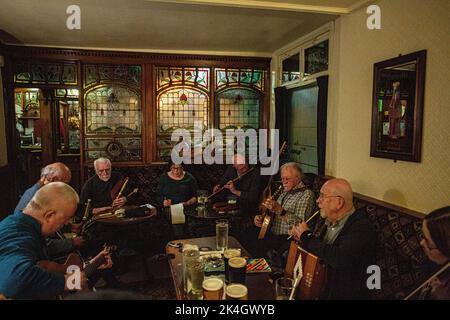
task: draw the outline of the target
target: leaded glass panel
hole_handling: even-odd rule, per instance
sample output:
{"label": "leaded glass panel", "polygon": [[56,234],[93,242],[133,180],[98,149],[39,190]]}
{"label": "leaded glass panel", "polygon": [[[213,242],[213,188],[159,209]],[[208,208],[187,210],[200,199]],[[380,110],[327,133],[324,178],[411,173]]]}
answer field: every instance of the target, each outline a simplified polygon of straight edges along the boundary
{"label": "leaded glass panel", "polygon": [[86,126],[85,130],[86,134],[107,135],[141,135],[141,115],[140,96],[132,90],[125,87],[115,86],[108,87],[102,87],[92,90],[87,94],[85,99],[86,113]]}
{"label": "leaded glass panel", "polygon": [[140,90],[141,80],[141,66],[137,65],[99,65],[86,64],[84,67],[84,87],[87,87],[96,84],[107,82],[120,82],[136,88]]}
{"label": "leaded glass panel", "polygon": [[73,85],[77,85],[76,70],[76,64],[64,63],[48,63],[38,62],[34,63],[26,62],[22,62],[15,64],[14,81],[16,83],[50,84]]}
{"label": "leaded glass panel", "polygon": [[176,67],[156,67],[157,77],[157,91],[166,87],[180,85],[187,85],[196,87],[200,87],[209,92],[209,68],[198,68]]}
{"label": "leaded glass panel", "polygon": [[309,48],[305,49],[305,75],[309,75],[323,71],[328,70],[328,55],[329,41],[327,40],[320,43]]}
{"label": "leaded glass panel", "polygon": [[218,99],[219,125],[219,130],[234,129],[241,129],[245,130],[250,128],[259,129],[260,123],[260,106],[261,102],[259,94],[249,90],[241,89],[231,89],[218,94],[217,99]]}
{"label": "leaded glass panel", "polygon": [[142,142],[140,137],[133,137],[131,138],[87,138],[85,142],[85,146],[86,156],[87,160],[94,160],[100,157],[106,157],[112,160],[117,161],[137,161],[142,159]]}
{"label": "leaded glass panel", "polygon": [[263,91],[264,89],[264,70],[244,69],[229,69],[215,68],[216,80],[216,90],[220,90],[227,87],[239,86],[243,86],[250,87]]}

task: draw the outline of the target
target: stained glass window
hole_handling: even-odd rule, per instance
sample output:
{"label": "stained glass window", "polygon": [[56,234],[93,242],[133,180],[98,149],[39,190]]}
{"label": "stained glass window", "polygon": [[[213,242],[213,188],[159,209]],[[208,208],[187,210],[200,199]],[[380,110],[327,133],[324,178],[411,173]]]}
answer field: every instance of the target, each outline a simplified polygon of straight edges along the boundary
{"label": "stained glass window", "polygon": [[85,143],[87,159],[93,159],[98,156],[106,156],[117,161],[124,160],[140,160],[142,156],[141,132],[142,116],[140,98],[139,93],[127,87],[116,85],[99,87],[88,92],[85,97],[85,108],[86,120],[85,127],[86,139]]}
{"label": "stained glass window", "polygon": [[56,63],[34,62],[23,61],[15,64],[14,79],[14,83],[41,84],[49,84],[72,85],[77,85],[77,65],[72,63]]}
{"label": "stained glass window", "polygon": [[260,95],[249,90],[241,89],[232,89],[220,93],[217,98],[219,107],[219,129],[223,130],[230,129],[241,129],[245,130],[250,128],[257,129],[259,128],[260,120]]}
{"label": "stained glass window", "polygon": [[198,68],[176,67],[156,67],[157,79],[157,90],[160,90],[170,86],[181,85],[187,85],[195,87],[199,87],[209,92],[209,74],[210,70],[207,68]]}
{"label": "stained glass window", "polygon": [[158,154],[160,158],[168,157],[173,146],[176,142],[171,142],[171,135],[174,130],[179,129],[187,129],[192,135],[197,128],[194,127],[195,122],[201,123],[203,127],[199,130],[205,130],[208,126],[208,116],[209,102],[208,95],[202,91],[184,87],[170,89],[161,93],[158,97],[158,103],[157,107],[158,117]]}
{"label": "stained glass window", "polygon": [[141,66],[137,65],[99,65],[86,64],[84,67],[84,80],[83,78],[84,87],[88,87],[94,85],[106,82],[120,82],[136,88],[140,90],[141,80]]}
{"label": "stained glass window", "polygon": [[309,48],[305,49],[305,75],[309,75],[323,71],[328,70],[328,57],[329,41],[327,40],[320,43]]}
{"label": "stained glass window", "polygon": [[215,86],[217,91],[226,87],[237,86],[241,86],[251,87],[259,90],[264,91],[264,70],[246,69],[233,69],[215,68],[216,80]]}

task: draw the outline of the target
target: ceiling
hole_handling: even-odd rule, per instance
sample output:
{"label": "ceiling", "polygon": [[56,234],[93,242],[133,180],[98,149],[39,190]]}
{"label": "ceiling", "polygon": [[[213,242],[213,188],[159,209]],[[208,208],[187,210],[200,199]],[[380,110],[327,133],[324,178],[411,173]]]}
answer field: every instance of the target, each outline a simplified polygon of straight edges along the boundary
{"label": "ceiling", "polygon": [[[156,52],[220,54],[258,56],[270,56],[275,50],[333,20],[360,7],[369,1],[352,0],[195,0],[21,0],[0,0],[0,39],[3,43],[25,45]],[[80,5],[81,13],[81,30],[69,30],[65,24],[70,14],[66,13],[67,7],[74,4]]]}

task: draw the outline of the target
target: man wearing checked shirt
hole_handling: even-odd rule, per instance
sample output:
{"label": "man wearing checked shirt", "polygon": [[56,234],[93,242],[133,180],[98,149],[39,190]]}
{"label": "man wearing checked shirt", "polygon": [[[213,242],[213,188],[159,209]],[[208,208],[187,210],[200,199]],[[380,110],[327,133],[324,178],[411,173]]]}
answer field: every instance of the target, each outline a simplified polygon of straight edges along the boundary
{"label": "man wearing checked shirt", "polygon": [[[277,200],[267,199],[262,205],[274,213],[273,222],[271,229],[267,233],[264,239],[257,242],[257,247],[254,252],[260,256],[267,256],[267,252],[271,250],[276,250],[281,257],[283,250],[289,247],[289,242],[287,238],[291,229],[295,223],[305,220],[313,212],[315,201],[314,193],[306,187],[302,181],[303,175],[300,165],[294,162],[290,162],[285,164],[280,168],[283,191]],[[257,227],[261,227],[263,222],[263,218],[260,214],[254,217],[254,222]],[[280,263],[284,266],[284,260]]]}

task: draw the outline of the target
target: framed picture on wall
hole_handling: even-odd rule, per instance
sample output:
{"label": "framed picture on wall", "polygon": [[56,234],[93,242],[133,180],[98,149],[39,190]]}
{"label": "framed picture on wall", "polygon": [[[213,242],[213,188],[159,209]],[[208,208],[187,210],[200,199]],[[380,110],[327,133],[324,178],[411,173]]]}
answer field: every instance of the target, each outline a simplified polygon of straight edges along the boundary
{"label": "framed picture on wall", "polygon": [[374,64],[371,141],[371,156],[406,161],[420,162],[421,157],[422,121],[424,93],[426,55],[426,49],[380,62]]}

